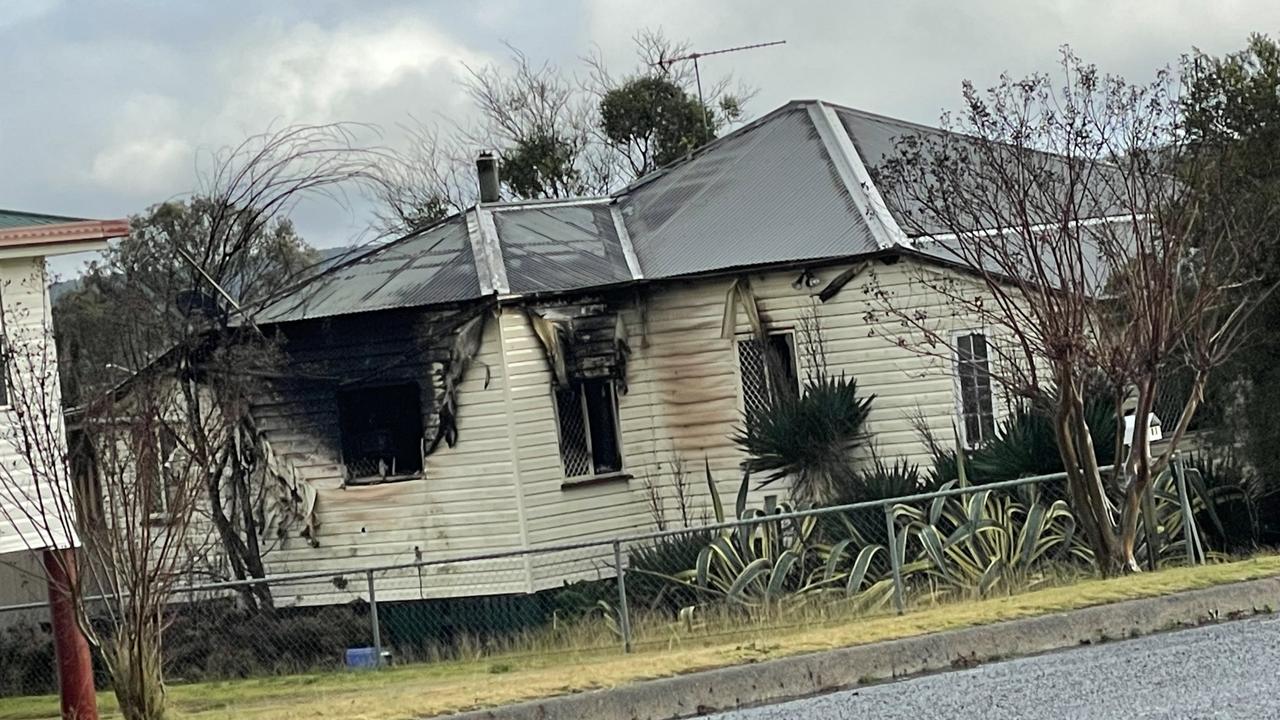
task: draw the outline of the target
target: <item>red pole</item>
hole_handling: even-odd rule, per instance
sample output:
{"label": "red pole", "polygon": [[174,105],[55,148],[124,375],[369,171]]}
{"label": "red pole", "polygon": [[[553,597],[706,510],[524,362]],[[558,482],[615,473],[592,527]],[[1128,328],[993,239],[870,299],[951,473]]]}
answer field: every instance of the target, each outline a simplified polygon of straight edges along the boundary
{"label": "red pole", "polygon": [[62,718],[66,720],[98,720],[92,662],[89,647],[77,621],[74,601],[70,590],[76,574],[74,549],[51,549],[42,553],[48,580],[48,591],[57,665]]}

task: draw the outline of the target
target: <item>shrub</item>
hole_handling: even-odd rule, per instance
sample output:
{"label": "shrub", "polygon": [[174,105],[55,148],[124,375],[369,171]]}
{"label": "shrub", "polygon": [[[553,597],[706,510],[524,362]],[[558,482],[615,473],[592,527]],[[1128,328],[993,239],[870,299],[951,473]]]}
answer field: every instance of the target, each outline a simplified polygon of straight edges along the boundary
{"label": "shrub", "polygon": [[342,667],[346,648],[371,645],[371,630],[367,614],[352,605],[305,608],[279,608],[271,615],[242,610],[229,600],[213,600],[172,607],[164,639],[165,672],[168,677],[182,682],[293,673]]}
{"label": "shrub", "polygon": [[766,475],[762,487],[785,477],[792,479],[792,495],[801,503],[828,503],[852,477],[852,453],[867,439],[863,427],[875,396],[859,398],[856,380],[842,376],[838,378],[816,377],[808,382],[802,394],[770,393],[764,408],[746,413],[742,426],[733,439],[748,456],[745,467],[749,473]]}
{"label": "shrub", "polygon": [[631,548],[629,552],[629,569],[627,587],[629,601],[636,607],[643,607],[675,613],[697,601],[696,594],[686,585],[666,579],[696,565],[699,554],[711,541],[714,533],[704,530],[692,530],[678,534],[662,537],[647,544]]}
{"label": "shrub", "polygon": [[55,661],[51,634],[32,623],[22,622],[6,629],[0,636],[0,682],[0,696],[46,694],[56,691]]}
{"label": "shrub", "polygon": [[[1054,426],[1051,406],[1046,403],[1036,403],[1016,408],[1011,416],[1001,423],[1000,431],[980,447],[965,453],[966,480],[971,484],[981,484],[1061,472],[1063,467]],[[1111,465],[1115,456],[1115,435],[1117,423],[1111,398],[1094,389],[1085,398],[1085,412],[1098,464]],[[959,479],[955,449],[944,447],[930,438],[925,438],[933,457],[932,481],[936,484]]]}

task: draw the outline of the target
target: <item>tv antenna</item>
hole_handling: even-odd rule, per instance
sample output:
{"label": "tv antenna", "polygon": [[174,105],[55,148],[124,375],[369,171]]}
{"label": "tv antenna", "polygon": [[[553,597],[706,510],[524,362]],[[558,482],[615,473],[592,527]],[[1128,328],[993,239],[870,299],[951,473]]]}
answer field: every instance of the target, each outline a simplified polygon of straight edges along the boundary
{"label": "tv antenna", "polygon": [[740,46],[703,52],[693,52],[680,56],[660,59],[650,65],[660,68],[666,73],[675,62],[692,61],[694,70],[699,102],[701,109],[706,130],[710,133],[710,124],[708,116],[700,78],[699,59],[705,57],[749,50],[771,47],[785,44],[786,40],[774,41]]}

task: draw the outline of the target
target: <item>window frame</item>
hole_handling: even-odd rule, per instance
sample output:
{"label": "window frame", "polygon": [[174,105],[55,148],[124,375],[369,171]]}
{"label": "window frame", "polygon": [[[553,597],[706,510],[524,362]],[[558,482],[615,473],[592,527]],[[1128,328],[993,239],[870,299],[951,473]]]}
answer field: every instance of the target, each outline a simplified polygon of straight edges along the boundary
{"label": "window frame", "polygon": [[[174,485],[173,468],[174,459],[182,449],[175,432],[162,422],[152,433],[152,440],[154,444],[155,478],[159,486],[152,491],[159,490],[157,502],[153,503],[153,507],[146,520],[152,525],[168,525],[171,520],[171,492]],[[166,433],[173,437],[172,446],[166,455],[164,438]]]}
{"label": "window frame", "polygon": [[[355,386],[347,388],[338,388],[334,396],[338,434],[338,441],[343,471],[343,486],[364,486],[418,479],[422,477],[426,464],[424,455],[425,419],[422,414],[422,385],[415,380],[409,379]],[[356,475],[352,470],[351,460],[348,456],[347,445],[348,422],[344,415],[345,396],[365,392],[382,390],[413,387],[418,420],[417,449],[418,466],[416,470],[395,472],[384,475]]]}
{"label": "window frame", "polygon": [[[588,483],[601,478],[628,477],[616,383],[607,378],[590,378],[577,380],[577,384],[566,389],[552,385],[551,398],[562,484],[567,486]],[[587,395],[581,388],[582,382],[601,382],[605,388],[612,405],[613,431],[618,459],[618,468],[614,470],[600,471],[596,466],[596,459],[593,445]],[[577,404],[581,419],[584,442],[590,468],[588,473],[570,476],[565,461],[563,422],[558,394],[570,389],[577,395]]]}
{"label": "window frame", "polygon": [[[988,440],[999,436],[1002,417],[1000,397],[996,384],[992,378],[992,357],[993,335],[988,327],[981,326],[954,329],[950,334],[951,346],[951,372],[953,388],[953,398],[954,416],[957,422],[957,431],[962,447],[967,450],[977,449]],[[976,442],[972,441],[968,433],[964,403],[963,383],[960,371],[961,362],[960,353],[960,338],[978,335],[983,338],[986,351],[985,362],[991,408],[991,434],[980,438]],[[981,424],[981,410],[979,409],[978,416]]]}
{"label": "window frame", "polygon": [[[740,333],[735,336],[733,345],[737,392],[737,402],[739,414],[745,418],[747,410],[747,390],[745,386],[746,377],[743,370],[742,355],[742,344],[749,342],[758,342],[758,337],[753,333]],[[769,338],[776,336],[785,336],[791,357],[792,370],[795,377],[795,391],[798,397],[803,391],[803,375],[799,365],[797,332],[795,328],[789,327],[783,327],[768,330],[765,334]],[[765,370],[765,382],[769,382],[767,370]],[[764,391],[768,392],[767,385]]]}

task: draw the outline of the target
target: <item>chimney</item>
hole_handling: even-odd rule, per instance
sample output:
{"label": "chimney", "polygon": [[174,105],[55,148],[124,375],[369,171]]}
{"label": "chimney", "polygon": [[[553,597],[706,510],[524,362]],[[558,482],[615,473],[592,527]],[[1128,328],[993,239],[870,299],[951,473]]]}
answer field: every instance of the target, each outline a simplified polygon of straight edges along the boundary
{"label": "chimney", "polygon": [[497,159],[490,151],[481,151],[477,158],[476,162],[479,184],[479,198],[481,203],[492,203],[500,201],[499,190],[499,179]]}

